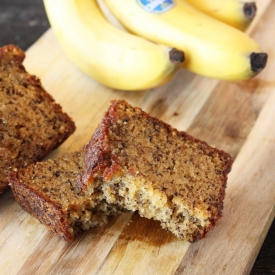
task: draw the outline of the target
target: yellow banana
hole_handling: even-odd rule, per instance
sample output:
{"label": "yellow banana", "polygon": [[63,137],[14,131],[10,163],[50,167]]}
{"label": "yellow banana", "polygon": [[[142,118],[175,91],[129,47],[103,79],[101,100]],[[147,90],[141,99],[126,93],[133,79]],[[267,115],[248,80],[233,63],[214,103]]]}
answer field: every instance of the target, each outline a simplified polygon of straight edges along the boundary
{"label": "yellow banana", "polygon": [[177,64],[182,62],[184,57],[182,52],[162,45],[158,45],[147,40],[123,31],[111,25],[105,18],[100,10],[96,0],[43,0],[49,20],[54,31],[63,49],[70,59],[82,70],[90,76],[102,84],[115,89],[128,90],[141,90],[155,87],[169,80],[173,75],[177,69]]}
{"label": "yellow banana", "polygon": [[255,17],[257,8],[255,2],[247,2],[236,0],[181,0],[187,2],[195,7],[201,11],[221,21],[243,31],[246,30],[254,18]]}
{"label": "yellow banana", "polygon": [[173,45],[180,50],[184,51],[186,60],[183,65],[183,67],[195,73],[214,78],[223,80],[238,81],[248,79],[252,77],[261,71],[265,67],[267,59],[267,54],[262,52],[258,44],[244,33],[199,11],[185,1],[177,0],[104,0],[108,7],[122,24],[131,32],[155,42],[169,46]]}
{"label": "yellow banana", "polygon": [[107,20],[114,26],[122,30],[127,32],[127,30],[119,21],[113,14],[110,10],[106,5],[104,1],[105,0],[97,0],[98,5],[101,11]]}

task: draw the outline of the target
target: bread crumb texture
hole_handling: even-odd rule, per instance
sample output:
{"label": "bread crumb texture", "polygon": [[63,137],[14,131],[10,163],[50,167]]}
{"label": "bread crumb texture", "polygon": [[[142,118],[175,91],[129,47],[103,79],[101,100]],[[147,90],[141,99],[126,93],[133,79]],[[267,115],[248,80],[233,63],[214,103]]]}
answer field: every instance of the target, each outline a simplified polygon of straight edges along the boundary
{"label": "bread crumb texture", "polygon": [[42,159],[52,150],[62,143],[65,139],[73,133],[75,129],[75,124],[67,114],[63,112],[61,106],[55,103],[54,99],[44,90],[39,79],[27,72],[22,64],[25,57],[24,52],[19,48],[11,45],[0,48],[0,194],[9,187],[7,177],[10,172],[19,168],[25,167],[30,164]]}
{"label": "bread crumb texture", "polygon": [[26,168],[10,174],[9,178],[14,195],[16,199],[23,208],[41,221],[45,225],[68,241],[72,241],[78,233],[83,230],[87,230],[95,226],[105,224],[108,216],[116,214],[118,207],[111,204],[106,203],[100,190],[91,195],[87,195],[80,193],[77,184],[77,180],[80,174],[83,170],[84,163],[83,158],[83,149],[78,152],[68,153],[57,159],[50,159],[46,161],[30,165]]}
{"label": "bread crumb texture", "polygon": [[96,130],[91,140],[85,149],[85,167],[82,177],[82,189],[88,193],[95,191],[101,183],[104,195],[109,203],[116,203],[133,211],[138,210],[139,214],[144,217],[159,220],[163,228],[170,230],[179,238],[183,238],[191,242],[203,238],[208,231],[213,228],[216,223],[221,217],[228,173],[231,171],[232,159],[229,154],[210,146],[206,143],[194,138],[186,133],[178,131],[167,124],[151,116],[140,109],[130,106],[126,101],[111,101],[110,106]]}

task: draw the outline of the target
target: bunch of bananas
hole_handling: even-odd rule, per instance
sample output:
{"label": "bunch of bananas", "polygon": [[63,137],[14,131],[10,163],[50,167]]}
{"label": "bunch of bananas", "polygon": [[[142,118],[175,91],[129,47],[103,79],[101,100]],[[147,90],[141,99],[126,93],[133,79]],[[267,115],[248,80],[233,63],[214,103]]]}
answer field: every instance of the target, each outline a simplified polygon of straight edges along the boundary
{"label": "bunch of bananas", "polygon": [[44,0],[46,11],[52,27],[62,47],[71,60],[83,71],[102,84],[111,88],[125,90],[141,90],[153,88],[167,82],[179,68],[184,68],[198,74],[222,80],[237,81],[249,79],[258,73],[265,67],[267,60],[267,54],[262,51],[257,43],[243,32],[252,20],[256,11],[256,5],[252,3],[243,3],[237,0],[95,0]]}

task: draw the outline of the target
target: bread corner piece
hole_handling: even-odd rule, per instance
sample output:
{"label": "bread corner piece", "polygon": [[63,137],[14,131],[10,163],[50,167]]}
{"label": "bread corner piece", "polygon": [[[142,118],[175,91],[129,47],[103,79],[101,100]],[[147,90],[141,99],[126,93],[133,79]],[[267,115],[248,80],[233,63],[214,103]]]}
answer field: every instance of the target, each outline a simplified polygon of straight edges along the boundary
{"label": "bread corner piece", "polygon": [[78,152],[68,153],[62,157],[57,159],[50,159],[44,162],[39,162],[31,165],[26,168],[16,172],[14,171],[9,175],[9,179],[14,196],[20,205],[28,212],[37,218],[43,224],[62,237],[67,241],[71,241],[83,230],[87,230],[94,226],[101,225],[106,223],[109,215],[114,215],[118,213],[117,206],[107,204],[103,197],[101,192],[94,192],[92,195],[86,196],[80,193],[77,186],[77,180],[79,176],[83,171],[84,154],[83,149]]}
{"label": "bread corner piece", "polygon": [[231,169],[232,159],[230,155],[188,135],[184,132],[180,132],[163,122],[151,116],[138,108],[134,108],[124,101],[112,101],[108,110],[96,130],[91,140],[85,149],[85,168],[82,177],[82,189],[89,193],[93,192],[101,183],[104,194],[108,203],[116,203],[132,211],[138,210],[139,214],[144,217],[159,220],[163,228],[169,230],[178,237],[191,242],[204,237],[208,231],[214,227],[217,221],[221,218],[227,180],[227,176]]}
{"label": "bread corner piece", "polygon": [[44,90],[39,79],[27,72],[22,64],[26,54],[19,48],[13,45],[9,45],[0,48],[0,194],[8,188],[8,174],[14,169],[18,169],[40,160],[69,137],[75,130],[75,124],[67,114],[63,112],[61,106],[56,103],[52,97]]}

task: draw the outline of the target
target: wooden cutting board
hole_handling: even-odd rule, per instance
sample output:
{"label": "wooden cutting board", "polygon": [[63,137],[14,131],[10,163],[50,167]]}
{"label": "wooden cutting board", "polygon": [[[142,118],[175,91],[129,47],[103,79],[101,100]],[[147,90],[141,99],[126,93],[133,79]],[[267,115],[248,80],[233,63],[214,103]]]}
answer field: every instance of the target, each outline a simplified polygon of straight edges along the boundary
{"label": "wooden cutting board", "polygon": [[0,199],[0,258],[1,274],[128,274],[248,274],[274,217],[275,187],[275,77],[275,38],[274,34],[275,18],[275,2],[270,0],[259,0],[257,17],[248,32],[262,47],[269,55],[269,61],[265,70],[255,78],[248,81],[237,83],[228,83],[195,75],[183,70],[179,71],[172,81],[156,89],[139,92],[127,92],[111,90],[102,86],[78,70],[65,56],[51,29],[28,50],[25,65],[27,70],[41,78],[43,85],[62,107],[76,121],[77,130],[62,146],[50,154],[48,158],[55,158],[68,151],[76,150],[89,141],[111,99],[125,99],[130,103],[169,123],[173,126],[232,154],[235,160],[228,182],[223,218],[214,230],[209,233],[206,239],[190,244],[178,239],[161,229],[158,222],[140,218],[137,214],[127,213],[111,219],[107,226],[94,228],[78,237],[73,243],[67,243],[43,226],[33,217],[23,211],[13,198],[11,191],[4,193]]}

